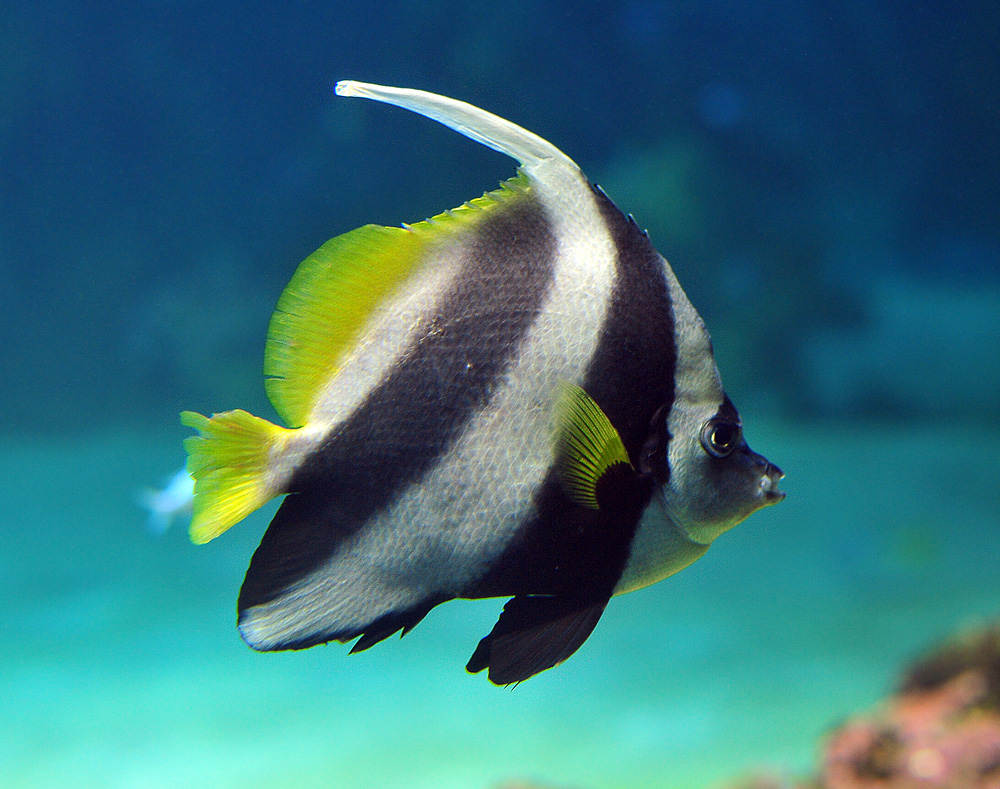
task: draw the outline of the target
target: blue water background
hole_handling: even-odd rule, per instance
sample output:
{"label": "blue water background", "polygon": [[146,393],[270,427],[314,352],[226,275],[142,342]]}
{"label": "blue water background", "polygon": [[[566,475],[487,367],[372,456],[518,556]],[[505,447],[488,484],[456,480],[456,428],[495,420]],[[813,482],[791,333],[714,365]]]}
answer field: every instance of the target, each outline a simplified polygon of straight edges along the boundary
{"label": "blue water background", "polygon": [[[5,786],[193,786],[496,787],[515,778],[566,787],[714,787],[747,770],[808,771],[829,727],[886,693],[907,659],[954,630],[1000,615],[1000,62],[1000,6],[994,2],[645,2],[595,3],[5,3],[0,14],[0,596],[4,604],[0,658],[0,772]],[[261,383],[262,342],[274,302],[299,261],[330,237],[363,224],[415,221],[479,195],[513,173],[513,162],[418,116],[332,93],[342,77],[422,88],[474,102],[555,142],[651,234],[710,327],[724,383],[743,415],[751,444],[785,469],[788,499],[721,538],[700,563],[658,586],[614,601],[590,641],[565,665],[506,692],[461,669],[479,638],[491,628],[502,601],[456,602],[435,610],[412,634],[351,658],[340,645],[272,656],[250,652],[234,630],[236,591],[269,515],[261,512],[208,546],[191,546],[181,525],[157,539],[147,533],[135,492],[167,479],[183,462],[178,411],[241,408],[272,417]]]}

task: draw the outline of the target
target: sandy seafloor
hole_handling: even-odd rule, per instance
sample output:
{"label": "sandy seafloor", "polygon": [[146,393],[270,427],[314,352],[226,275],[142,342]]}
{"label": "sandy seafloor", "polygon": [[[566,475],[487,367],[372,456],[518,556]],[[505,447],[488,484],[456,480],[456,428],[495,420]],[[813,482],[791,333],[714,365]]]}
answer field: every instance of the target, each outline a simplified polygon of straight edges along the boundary
{"label": "sandy seafloor", "polygon": [[957,628],[1000,615],[1000,525],[996,459],[1000,428],[983,422],[956,426],[892,424],[762,424],[745,413],[751,445],[785,468],[788,499],[720,538],[703,560],[671,580],[613,601],[593,636],[569,662],[511,690],[497,688],[462,668],[480,637],[489,632],[503,601],[454,602],[436,609],[409,635],[353,657],[339,644],[295,653],[256,654],[243,645],[235,629],[235,600],[243,572],[273,507],[206,546],[192,546],[181,528],[152,540],[132,499],[134,489],[169,475],[181,461],[181,429],[6,445],[0,453],[3,639],[0,649],[0,785],[15,787],[399,787],[484,789],[515,778],[568,787],[710,787],[751,769],[807,770],[817,755],[817,737],[852,712],[874,704],[909,657]]}

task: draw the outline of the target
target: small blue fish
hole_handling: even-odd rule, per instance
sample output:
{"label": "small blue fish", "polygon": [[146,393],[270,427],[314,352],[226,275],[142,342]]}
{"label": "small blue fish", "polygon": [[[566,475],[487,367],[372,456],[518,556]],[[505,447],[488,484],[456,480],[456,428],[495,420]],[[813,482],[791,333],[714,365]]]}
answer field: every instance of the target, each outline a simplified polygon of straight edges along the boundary
{"label": "small blue fish", "polygon": [[264,364],[266,390],[286,429],[239,410],[210,417],[184,411],[181,422],[200,433],[186,440],[189,471],[196,481],[191,537],[198,544],[213,539],[273,497],[287,494],[250,563],[238,600],[239,632],[257,650],[296,649],[357,638],[352,653],[414,626],[437,604],[458,598],[511,597],[491,633],[482,639],[466,667],[500,685],[516,683],[566,660],[589,637],[612,596],[653,584],[698,560],[714,539],[758,509],[781,500],[779,469],[746,446],[739,415],[721,386],[708,333],[665,260],[642,231],[557,148],[519,126],[465,103],[430,93],[347,81],[338,83],[337,94],[379,100],[425,115],[519,161],[519,174],[491,193],[425,221],[396,228],[367,225],[330,240],[300,265],[278,302],[268,330]]}
{"label": "small blue fish", "polygon": [[192,513],[193,507],[195,483],[185,467],[174,474],[162,489],[144,488],[137,493],[137,504],[148,511],[146,526],[150,534],[160,537],[170,528],[175,520],[188,517]]}

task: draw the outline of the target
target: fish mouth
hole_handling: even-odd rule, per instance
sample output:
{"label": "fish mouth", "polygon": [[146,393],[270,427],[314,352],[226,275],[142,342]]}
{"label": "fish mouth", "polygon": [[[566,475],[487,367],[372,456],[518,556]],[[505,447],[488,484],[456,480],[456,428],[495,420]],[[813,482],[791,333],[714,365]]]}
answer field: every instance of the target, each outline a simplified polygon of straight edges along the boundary
{"label": "fish mouth", "polygon": [[786,495],[786,493],[778,489],[778,484],[785,476],[781,469],[769,462],[768,462],[763,474],[760,479],[759,484],[760,492],[764,500],[764,506],[775,504],[784,499]]}

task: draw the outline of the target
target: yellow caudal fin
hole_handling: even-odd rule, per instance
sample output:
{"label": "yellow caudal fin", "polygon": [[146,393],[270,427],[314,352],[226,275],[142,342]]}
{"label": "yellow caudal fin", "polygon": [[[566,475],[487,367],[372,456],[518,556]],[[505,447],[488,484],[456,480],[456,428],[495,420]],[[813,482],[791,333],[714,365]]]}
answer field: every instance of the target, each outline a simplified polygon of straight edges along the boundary
{"label": "yellow caudal fin", "polygon": [[241,410],[235,410],[207,417],[189,410],[181,413],[181,424],[199,431],[200,435],[185,439],[184,445],[188,455],[187,472],[195,479],[193,514],[189,532],[192,543],[203,544],[215,538],[283,491],[275,488],[269,481],[269,462],[273,451],[282,447],[290,431]]}

